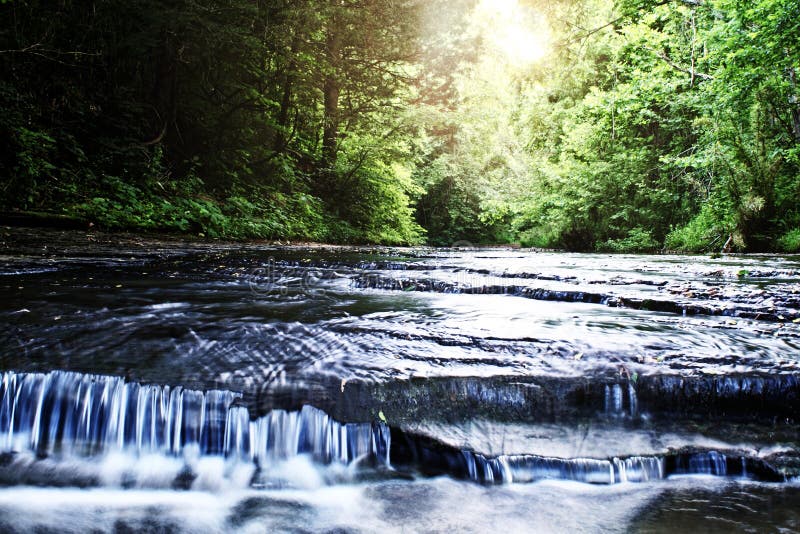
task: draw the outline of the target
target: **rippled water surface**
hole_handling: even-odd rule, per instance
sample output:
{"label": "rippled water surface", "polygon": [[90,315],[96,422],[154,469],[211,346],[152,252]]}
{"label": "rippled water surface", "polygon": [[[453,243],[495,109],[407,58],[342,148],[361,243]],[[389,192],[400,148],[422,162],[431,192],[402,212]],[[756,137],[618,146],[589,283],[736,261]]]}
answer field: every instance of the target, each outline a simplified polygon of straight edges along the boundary
{"label": "rippled water surface", "polygon": [[774,487],[701,479],[671,481],[647,487],[637,486],[607,488],[548,481],[537,485],[483,488],[444,479],[412,483],[392,482],[298,490],[232,492],[224,493],[123,490],[94,490],[18,488],[0,490],[0,527],[4,532],[61,531],[69,524],[77,531],[224,532],[574,532],[796,532],[800,525],[797,505],[800,493],[798,487]]}
{"label": "rippled water surface", "polygon": [[[0,437],[5,445],[0,464],[0,529],[16,531],[73,529],[197,531],[488,531],[572,531],[798,530],[800,455],[800,257],[590,255],[503,249],[419,249],[296,247],[179,242],[93,234],[5,229],[0,258],[0,371],[6,372],[0,408]],[[332,454],[332,434],[361,427],[368,441],[353,456]],[[322,414],[273,424],[254,453],[255,425],[277,413],[299,413],[305,405]],[[178,448],[135,438],[167,427]],[[224,405],[212,408],[208,391],[226,392]],[[239,427],[242,445],[225,445],[230,429]],[[320,433],[319,451],[306,443],[308,433]],[[149,473],[154,469],[172,473],[157,484]],[[197,417],[197,437],[185,430],[191,417]],[[208,446],[210,436],[221,436],[218,448]],[[194,392],[175,400],[174,390]],[[179,426],[167,414],[181,414]]]}

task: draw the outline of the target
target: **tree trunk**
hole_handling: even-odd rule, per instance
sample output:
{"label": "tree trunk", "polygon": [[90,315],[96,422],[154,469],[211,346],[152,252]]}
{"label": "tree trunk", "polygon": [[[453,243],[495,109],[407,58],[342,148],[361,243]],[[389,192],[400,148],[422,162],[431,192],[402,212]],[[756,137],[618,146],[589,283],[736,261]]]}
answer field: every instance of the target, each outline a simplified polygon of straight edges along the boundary
{"label": "tree trunk", "polygon": [[[788,78],[790,83],[791,93],[789,97],[789,102],[791,106],[790,112],[791,116],[793,133],[796,140],[800,143],[800,100],[797,93],[797,75],[794,67],[788,67],[787,72]],[[790,51],[786,50],[787,57]]]}
{"label": "tree trunk", "polygon": [[336,26],[336,19],[334,15],[330,20],[327,32],[327,54],[329,70],[325,77],[323,89],[324,103],[323,134],[322,159],[325,167],[332,170],[336,164],[339,124],[339,103],[340,87],[338,78],[341,61],[341,37]]}
{"label": "tree trunk", "polygon": [[294,82],[293,72],[296,67],[294,58],[300,44],[300,38],[296,32],[291,43],[289,55],[289,63],[287,64],[283,84],[279,111],[277,121],[277,129],[274,140],[273,147],[274,152],[278,153],[282,153],[289,141],[286,131],[289,131],[289,120],[291,108],[291,101]]}
{"label": "tree trunk", "polygon": [[177,91],[177,60],[174,45],[171,41],[168,30],[164,28],[162,32],[158,63],[157,62],[154,84],[151,94],[153,104],[159,115],[158,134],[144,143],[148,145],[157,144],[164,140],[169,131],[169,127],[175,124],[177,117],[176,95]]}

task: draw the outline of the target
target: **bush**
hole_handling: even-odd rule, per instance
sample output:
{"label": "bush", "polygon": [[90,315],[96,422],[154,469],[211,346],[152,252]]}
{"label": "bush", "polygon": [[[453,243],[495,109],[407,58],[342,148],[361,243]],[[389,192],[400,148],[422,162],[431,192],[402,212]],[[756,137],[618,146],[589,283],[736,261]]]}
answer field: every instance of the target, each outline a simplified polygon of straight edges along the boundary
{"label": "bush", "polygon": [[560,232],[552,227],[538,227],[527,230],[519,235],[519,241],[521,246],[531,248],[553,249],[560,247]]}
{"label": "bush", "polygon": [[112,230],[131,230],[188,232],[216,238],[309,239],[318,240],[327,238],[328,226],[322,215],[322,202],[315,197],[301,193],[290,195],[252,191],[252,197],[233,196],[222,202],[196,192],[194,186],[189,188],[190,181],[161,185],[157,190],[134,185],[114,176],[104,176],[98,189],[90,199],[71,206],[66,212],[97,224],[101,228]]}
{"label": "bush", "polygon": [[653,237],[651,232],[640,227],[635,227],[629,231],[627,237],[620,239],[610,239],[597,245],[598,250],[622,253],[625,252],[652,252],[660,248],[660,244]]}
{"label": "bush", "polygon": [[665,240],[665,249],[688,252],[700,252],[707,251],[717,245],[722,248],[724,242],[723,237],[729,234],[710,210],[704,206],[700,213],[686,225],[680,228],[674,229],[668,234]]}
{"label": "bush", "polygon": [[791,253],[800,252],[800,228],[791,230],[778,239],[778,244],[780,250]]}

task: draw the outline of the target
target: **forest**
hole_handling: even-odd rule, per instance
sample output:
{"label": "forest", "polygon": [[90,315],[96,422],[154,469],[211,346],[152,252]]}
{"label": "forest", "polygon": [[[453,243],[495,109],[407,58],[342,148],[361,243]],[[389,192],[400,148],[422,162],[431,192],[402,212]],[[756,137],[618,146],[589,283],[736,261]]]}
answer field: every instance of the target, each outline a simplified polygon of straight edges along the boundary
{"label": "forest", "polygon": [[586,251],[633,252],[800,251],[800,2],[793,0],[408,0],[0,0],[0,211],[61,214],[107,230],[175,232],[204,237],[408,245],[449,245],[458,241]]}

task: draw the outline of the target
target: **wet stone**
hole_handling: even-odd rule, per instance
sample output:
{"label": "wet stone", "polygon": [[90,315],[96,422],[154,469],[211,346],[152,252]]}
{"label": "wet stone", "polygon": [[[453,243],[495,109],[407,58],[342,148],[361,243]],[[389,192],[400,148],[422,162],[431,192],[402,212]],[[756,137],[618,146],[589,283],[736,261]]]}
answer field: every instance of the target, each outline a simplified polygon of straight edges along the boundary
{"label": "wet stone", "polygon": [[[416,519],[454,509],[452,499],[439,507],[432,501],[461,494],[517,502],[495,486],[540,484],[540,493],[559,494],[547,482],[567,481],[602,487],[581,503],[611,502],[610,494],[638,504],[620,512],[637,529],[651,532],[658,521],[675,520],[688,494],[714,499],[703,487],[720,483],[719,498],[736,507],[734,481],[780,507],[778,523],[792,527],[794,497],[766,487],[789,488],[800,471],[797,415],[800,411],[800,259],[790,256],[680,256],[590,255],[510,250],[305,246],[182,240],[177,238],[10,229],[0,255],[0,483],[8,487],[98,487],[130,492],[158,490],[192,498],[207,491],[222,498],[245,491],[211,528],[251,529],[267,523],[287,532],[305,520],[313,531],[354,530],[349,520],[319,520],[332,486],[357,503],[348,513],[366,514],[364,502],[380,505],[370,520],[377,531],[396,524],[464,526],[453,519],[429,524]],[[763,526],[759,513],[741,512],[745,528]],[[116,526],[110,529],[150,528],[136,518]],[[394,500],[419,508],[391,509]]]}

